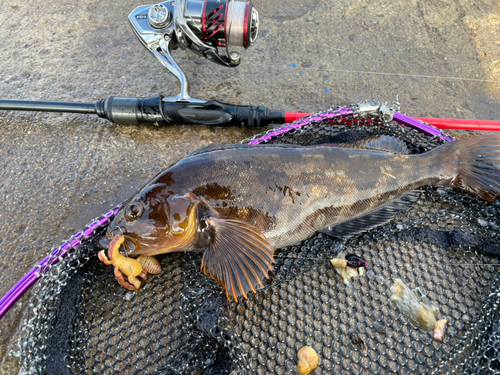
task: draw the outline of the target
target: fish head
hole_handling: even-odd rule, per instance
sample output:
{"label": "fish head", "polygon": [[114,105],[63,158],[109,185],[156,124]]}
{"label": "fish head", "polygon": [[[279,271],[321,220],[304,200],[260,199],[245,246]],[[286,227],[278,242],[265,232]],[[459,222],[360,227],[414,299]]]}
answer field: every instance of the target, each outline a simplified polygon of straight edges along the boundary
{"label": "fish head", "polygon": [[142,192],[133,198],[121,208],[109,226],[105,235],[99,242],[100,247],[108,248],[109,244],[116,235],[122,235],[125,239],[121,250],[133,257],[141,255],[154,255],[187,250],[195,243],[199,220],[198,205],[200,201],[193,193],[181,194],[151,194],[155,191],[149,188],[146,192]]}

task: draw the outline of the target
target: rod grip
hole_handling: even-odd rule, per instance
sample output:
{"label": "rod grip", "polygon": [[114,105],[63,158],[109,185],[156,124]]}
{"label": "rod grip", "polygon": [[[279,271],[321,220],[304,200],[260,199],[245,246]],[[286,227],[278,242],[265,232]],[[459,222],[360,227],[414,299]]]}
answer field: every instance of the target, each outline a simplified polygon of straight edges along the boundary
{"label": "rod grip", "polygon": [[217,101],[197,102],[164,102],[161,96],[149,98],[133,98],[111,97],[106,100],[99,101],[96,105],[97,115],[115,123],[128,124],[180,125],[236,126],[253,127],[261,127],[273,123],[284,123],[285,117],[285,111],[274,111],[262,106],[240,106],[222,103]]}

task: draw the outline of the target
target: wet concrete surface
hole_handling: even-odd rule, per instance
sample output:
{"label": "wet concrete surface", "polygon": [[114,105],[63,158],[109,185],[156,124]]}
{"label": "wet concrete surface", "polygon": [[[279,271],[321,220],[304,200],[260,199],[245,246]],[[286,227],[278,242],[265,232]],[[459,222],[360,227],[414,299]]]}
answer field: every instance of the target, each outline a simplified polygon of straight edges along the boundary
{"label": "wet concrete surface", "polygon": [[[254,45],[242,54],[242,64],[236,69],[220,67],[188,52],[175,50],[174,57],[189,77],[193,96],[238,104],[264,105],[274,109],[311,112],[373,99],[401,103],[401,111],[411,116],[465,118],[500,120],[500,6],[493,0],[419,1],[385,1],[339,0],[279,1],[255,0],[254,5],[261,13],[260,35]],[[195,149],[214,143],[233,143],[256,133],[255,129],[213,128],[198,126],[175,126],[162,128],[111,124],[94,116],[0,111],[0,204],[2,208],[0,232],[0,297],[51,250],[95,218],[131,195],[157,173]],[[46,3],[8,0],[0,3],[0,99],[17,99],[94,102],[112,96],[147,97],[159,94],[176,95],[179,89],[177,82],[139,43],[128,25],[127,16],[136,7],[145,4],[135,1],[108,2],[64,0]],[[18,330],[29,310],[30,295],[26,295],[0,322],[0,373],[17,373],[17,363],[11,352],[15,350]]]}

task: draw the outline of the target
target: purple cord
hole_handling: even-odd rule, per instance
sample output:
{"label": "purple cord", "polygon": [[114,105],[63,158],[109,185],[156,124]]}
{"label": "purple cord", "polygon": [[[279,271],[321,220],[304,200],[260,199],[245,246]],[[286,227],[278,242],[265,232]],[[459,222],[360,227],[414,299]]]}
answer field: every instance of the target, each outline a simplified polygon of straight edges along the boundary
{"label": "purple cord", "polygon": [[456,140],[440,130],[425,123],[400,113],[396,112],[395,111],[393,121],[397,122],[402,125],[407,126],[411,128],[421,132],[427,135],[435,137],[438,136],[441,140],[450,142]]}
{"label": "purple cord", "polygon": [[40,277],[50,269],[51,266],[56,264],[61,260],[65,258],[77,248],[82,243],[92,236],[98,230],[107,226],[117,213],[120,206],[106,213],[96,220],[87,225],[86,229],[73,235],[70,240],[52,251],[51,255],[47,256],[25,275],[22,279],[18,281],[0,301],[0,320],[9,310]]}
{"label": "purple cord", "polygon": [[[118,211],[120,206],[114,209],[110,211],[91,223],[82,231],[78,232],[72,236],[70,240],[52,251],[51,255],[46,257],[31,270],[19,281],[14,286],[0,301],[0,320],[9,310],[40,277],[48,271],[50,267],[66,257],[98,230],[108,225]],[[252,145],[263,144],[284,134],[326,121],[343,117],[352,116],[354,113],[354,107],[348,107],[318,114],[310,115],[286,125],[280,128],[272,130],[261,136],[254,139],[247,143]],[[427,124],[397,112],[395,111],[393,121],[397,122],[402,125],[410,127],[427,135],[434,137],[438,136],[444,141],[454,141],[454,139],[443,132]]]}

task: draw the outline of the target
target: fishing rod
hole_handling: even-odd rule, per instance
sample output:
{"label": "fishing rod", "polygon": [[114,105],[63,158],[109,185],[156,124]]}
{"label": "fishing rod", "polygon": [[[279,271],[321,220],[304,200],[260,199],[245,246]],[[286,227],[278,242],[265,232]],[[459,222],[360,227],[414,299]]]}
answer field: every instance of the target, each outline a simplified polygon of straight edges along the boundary
{"label": "fishing rod", "polygon": [[[175,0],[137,7],[128,17],[131,26],[138,39],[149,52],[180,81],[181,86],[179,95],[172,97],[156,96],[148,98],[132,98],[115,96],[93,103],[14,100],[0,99],[0,110],[58,112],[93,114],[117,124],[192,125],[262,127],[271,124],[289,123],[312,114],[271,110],[266,107],[227,104],[216,101],[206,101],[190,97],[189,82],[185,74],[172,57],[172,51],[179,48],[191,51],[217,64],[228,67],[237,67],[241,61],[241,53],[231,50],[231,46],[249,48],[257,38],[259,25],[259,14],[250,1],[232,0]],[[500,131],[500,121],[492,121],[421,118],[417,119],[442,129],[491,130]]]}

